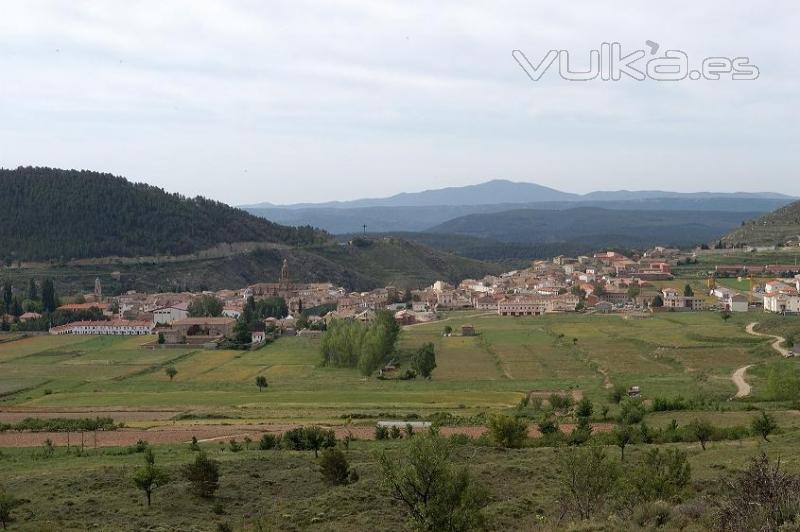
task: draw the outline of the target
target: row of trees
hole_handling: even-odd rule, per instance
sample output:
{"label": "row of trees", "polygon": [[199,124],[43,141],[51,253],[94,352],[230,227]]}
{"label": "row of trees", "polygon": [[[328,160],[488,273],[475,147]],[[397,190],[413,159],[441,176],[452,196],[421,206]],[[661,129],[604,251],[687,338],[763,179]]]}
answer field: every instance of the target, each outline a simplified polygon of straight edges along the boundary
{"label": "row of trees", "polygon": [[339,367],[358,368],[362,375],[369,376],[377,370],[381,368],[394,352],[400,329],[390,312],[382,310],[376,312],[375,318],[369,325],[357,321],[339,320],[333,320],[321,338],[321,351],[324,365]]}
{"label": "row of trees", "polygon": [[25,312],[53,312],[59,305],[59,301],[55,291],[55,287],[52,279],[46,279],[42,282],[41,295],[35,279],[31,278],[25,288],[14,287],[11,281],[5,280],[2,284],[2,302],[4,313],[18,317]]}

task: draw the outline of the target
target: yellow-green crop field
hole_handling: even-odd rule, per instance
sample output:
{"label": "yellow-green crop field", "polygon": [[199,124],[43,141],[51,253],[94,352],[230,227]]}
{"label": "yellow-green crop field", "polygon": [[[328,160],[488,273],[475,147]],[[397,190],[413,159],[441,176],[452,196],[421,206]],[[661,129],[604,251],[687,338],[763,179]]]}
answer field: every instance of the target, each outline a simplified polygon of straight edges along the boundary
{"label": "yellow-green crop field", "polygon": [[[506,318],[486,313],[464,312],[448,314],[443,321],[407,327],[401,334],[399,352],[409,352],[428,341],[436,346],[437,367],[431,380],[365,379],[355,370],[321,366],[318,339],[286,337],[255,351],[187,349],[150,349],[139,347],[147,338],[32,336],[0,344],[0,399],[5,407],[48,410],[71,409],[173,409],[177,411],[222,412],[231,417],[267,419],[334,419],[353,413],[399,412],[424,414],[439,411],[472,413],[513,408],[529,392],[571,391],[604,403],[611,385],[640,385],[645,398],[677,396],[727,399],[737,391],[730,377],[737,367],[754,364],[747,376],[757,399],[766,379],[767,368],[780,359],[764,339],[746,334],[745,324],[761,320],[781,329],[800,327],[797,318],[779,318],[750,313],[724,320],[716,313],[663,313],[644,320],[625,320],[616,315],[563,314],[521,318]],[[479,334],[473,337],[460,337],[460,325],[473,324]],[[254,385],[256,375],[266,375],[270,386],[262,392]],[[163,369],[173,365],[178,372],[171,381]],[[441,332],[449,324],[456,332],[447,338]]]}

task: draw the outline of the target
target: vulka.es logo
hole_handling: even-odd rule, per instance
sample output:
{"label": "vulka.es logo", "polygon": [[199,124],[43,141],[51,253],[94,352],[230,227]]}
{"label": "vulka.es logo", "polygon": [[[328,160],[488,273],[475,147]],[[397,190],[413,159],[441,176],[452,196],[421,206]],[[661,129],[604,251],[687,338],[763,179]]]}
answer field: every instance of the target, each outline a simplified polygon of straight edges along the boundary
{"label": "vulka.es logo", "polygon": [[598,79],[605,81],[619,81],[625,76],[635,80],[642,81],[648,78],[657,81],[680,81],[686,79],[720,80],[724,77],[736,80],[756,80],[760,73],[758,67],[749,63],[749,57],[705,57],[697,69],[691,69],[688,54],[681,50],[665,50],[662,55],[656,55],[661,45],[649,40],[645,43],[649,51],[650,58],[643,62],[648,55],[645,50],[639,49],[623,55],[622,46],[619,42],[602,43],[599,49],[590,50],[588,68],[580,71],[572,64],[568,50],[549,50],[538,63],[531,62],[522,50],[513,50],[511,55],[532,81],[539,81],[550,68],[557,62],[559,75],[564,79],[570,81],[586,81]]}

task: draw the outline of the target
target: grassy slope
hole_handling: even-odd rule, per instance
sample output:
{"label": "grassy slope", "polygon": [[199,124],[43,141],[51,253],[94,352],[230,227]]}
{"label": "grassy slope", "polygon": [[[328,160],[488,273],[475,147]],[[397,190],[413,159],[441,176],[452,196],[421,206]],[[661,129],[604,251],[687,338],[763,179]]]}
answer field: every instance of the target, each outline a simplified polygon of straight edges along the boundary
{"label": "grassy slope", "polygon": [[[174,477],[171,483],[154,491],[152,507],[145,507],[142,494],[135,489],[130,477],[142,463],[142,454],[120,454],[114,449],[91,451],[82,457],[69,456],[60,448],[52,459],[37,458],[39,450],[4,450],[0,465],[4,485],[28,503],[15,510],[14,530],[82,530],[94,522],[103,529],[126,530],[158,529],[179,530],[216,530],[219,523],[227,523],[237,530],[353,530],[404,529],[405,518],[402,507],[391,501],[380,485],[380,474],[375,457],[378,452],[396,453],[398,442],[354,442],[347,454],[351,465],[359,472],[360,480],[353,485],[334,487],[323,484],[313,453],[245,451],[233,454],[220,444],[203,444],[205,451],[222,463],[220,488],[214,501],[199,499],[187,494],[187,483],[180,479],[179,466],[193,459],[187,445],[155,447],[156,461]],[[557,522],[560,496],[558,465],[563,448],[509,450],[466,446],[457,448],[453,457],[456,464],[468,466],[474,478],[486,487],[491,500],[485,511],[489,530],[561,530],[566,524]],[[800,440],[796,425],[766,444],[753,440],[712,443],[705,452],[696,444],[677,444],[688,452],[696,492],[714,495],[714,488],[706,482],[730,476],[763,448],[773,457],[781,457],[782,466],[793,471],[800,471],[800,460],[795,452]],[[630,446],[626,453],[626,464],[640,459],[649,446]],[[594,530],[618,530],[619,522],[590,528]],[[702,520],[692,530],[705,529]],[[703,506],[705,512],[713,510],[713,504]],[[616,448],[607,452],[617,457]],[[213,510],[216,503],[222,513]]]}

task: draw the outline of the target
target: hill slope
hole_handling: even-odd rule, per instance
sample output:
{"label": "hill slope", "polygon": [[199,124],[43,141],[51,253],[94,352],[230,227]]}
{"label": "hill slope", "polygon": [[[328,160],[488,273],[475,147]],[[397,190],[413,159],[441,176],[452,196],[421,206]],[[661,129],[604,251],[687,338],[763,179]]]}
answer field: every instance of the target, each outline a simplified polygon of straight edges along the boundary
{"label": "hill slope", "polygon": [[[214,289],[238,287],[257,282],[278,280],[283,259],[288,260],[295,281],[327,281],[360,291],[393,284],[404,288],[426,285],[440,279],[452,281],[501,271],[498,265],[465,258],[396,238],[354,239],[353,243],[338,244],[328,234],[309,227],[286,227],[217,202],[202,198],[189,199],[148,185],[131,183],[123,178],[94,172],[21,167],[15,170],[0,170],[0,243],[0,260],[34,262],[26,267],[3,268],[1,275],[21,287],[30,278],[56,277],[61,294],[90,289],[98,276],[110,294],[127,290]],[[219,253],[196,253],[212,247],[224,250]],[[249,243],[238,246],[223,246],[219,243]],[[255,247],[250,242],[267,243]]]}
{"label": "hill slope", "polygon": [[797,244],[800,240],[800,200],[759,218],[748,221],[722,238],[723,243],[730,245],[746,245],[761,246],[782,245],[788,243]]}
{"label": "hill slope", "polygon": [[748,213],[677,211],[631,211],[613,210],[591,207],[581,207],[559,211],[521,209],[489,214],[474,214],[454,219],[434,227],[429,231],[439,233],[452,233],[499,240],[507,242],[542,243],[568,242],[592,244],[596,248],[614,246],[643,247],[661,244],[684,246],[710,241],[722,235],[749,217]]}
{"label": "hill slope", "polygon": [[149,185],[132,183],[123,178],[96,172],[27,167],[14,170],[0,169],[0,200],[4,208],[0,210],[0,240],[3,244],[1,258],[23,260],[66,259],[103,256],[174,255],[189,253],[211,247],[217,243],[258,241],[292,245],[318,242],[328,239],[327,235],[310,227],[292,227],[282,226],[221,203],[203,198],[187,198]]}

